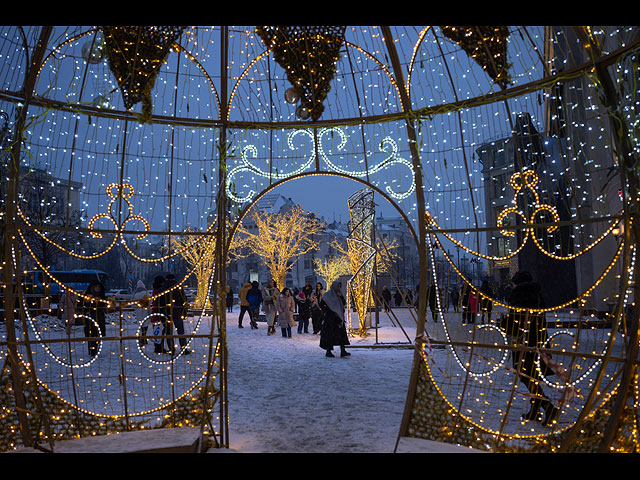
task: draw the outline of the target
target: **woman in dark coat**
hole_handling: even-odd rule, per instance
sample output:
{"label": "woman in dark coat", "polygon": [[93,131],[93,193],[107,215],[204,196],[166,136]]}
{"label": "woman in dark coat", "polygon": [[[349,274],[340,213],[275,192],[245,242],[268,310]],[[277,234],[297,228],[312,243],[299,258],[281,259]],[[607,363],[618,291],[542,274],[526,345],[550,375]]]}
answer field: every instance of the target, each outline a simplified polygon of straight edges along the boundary
{"label": "woman in dark coat", "polygon": [[336,280],[332,284],[329,290],[323,295],[320,305],[323,315],[323,321],[321,330],[320,347],[326,351],[326,357],[334,357],[332,351],[334,346],[340,346],[341,350],[341,357],[349,356],[351,354],[345,350],[345,346],[350,344],[349,342],[344,318],[345,314],[345,300],[341,290],[342,285],[340,281]]}
{"label": "woman in dark coat", "polygon": [[[509,335],[515,339],[515,344],[530,347],[542,347],[548,337],[546,320],[543,312],[533,312],[519,309],[533,308],[538,309],[545,307],[539,283],[533,281],[532,277],[528,272],[520,271],[512,279],[512,290],[510,300],[511,307],[519,307],[510,309],[506,322],[503,326]],[[545,396],[541,386],[542,379],[539,374],[536,365],[536,351],[514,351],[512,359],[514,368],[520,373],[520,379],[532,396],[530,411],[521,416],[523,420],[542,420],[542,425],[547,425],[555,420],[559,412],[558,408]],[[546,375],[551,374],[542,361],[541,368]],[[544,413],[544,419],[542,419],[542,409]]]}
{"label": "woman in dark coat", "polygon": [[232,312],[234,297],[233,291],[230,286],[227,286],[226,301],[227,312]]}
{"label": "woman in dark coat", "polygon": [[[84,295],[90,298],[80,298],[78,311],[85,316],[84,320],[85,322],[84,329],[85,337],[93,338],[106,337],[106,322],[105,317],[107,305],[105,290],[103,284],[97,280],[91,282],[87,288]],[[88,352],[91,357],[95,357],[98,352],[98,342],[94,340],[88,341]]]}
{"label": "woman in dark coat", "polygon": [[432,316],[432,320],[437,323],[437,289],[436,285],[432,284],[428,288],[427,293],[427,297],[428,303]]}
{"label": "woman in dark coat", "polygon": [[322,319],[322,312],[320,307],[320,303],[324,292],[323,287],[321,283],[317,283],[316,288],[311,297],[311,310],[312,324],[313,334],[317,334],[321,331]]}
{"label": "woman in dark coat", "polygon": [[[167,335],[167,320],[160,310],[158,301],[159,299],[158,295],[162,292],[165,280],[164,276],[155,276],[152,287],[152,296],[156,298],[152,301],[151,312],[156,315],[151,317],[152,319],[153,333],[154,337],[161,335]],[[165,339],[161,338],[154,338],[154,353],[169,353],[169,350],[164,348]]]}
{"label": "woman in dark coat", "polygon": [[484,280],[481,285],[480,292],[482,295],[480,296],[481,308],[481,324],[485,324],[484,323],[485,312],[487,316],[487,323],[491,323],[492,302],[490,298],[493,297],[493,292],[488,281]]}

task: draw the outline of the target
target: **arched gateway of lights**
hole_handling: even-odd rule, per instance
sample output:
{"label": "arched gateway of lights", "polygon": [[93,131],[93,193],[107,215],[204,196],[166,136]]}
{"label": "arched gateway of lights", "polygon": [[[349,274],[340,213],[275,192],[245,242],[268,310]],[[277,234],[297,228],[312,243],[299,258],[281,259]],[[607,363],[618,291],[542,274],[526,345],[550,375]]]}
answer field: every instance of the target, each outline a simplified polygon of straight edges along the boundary
{"label": "arched gateway of lights", "polygon": [[[3,285],[5,317],[2,342],[2,450],[28,445],[55,450],[56,440],[117,431],[180,426],[198,426],[217,446],[228,446],[226,390],[225,308],[219,308],[225,283],[225,250],[237,222],[256,197],[276,182],[308,174],[333,174],[356,179],[389,196],[416,233],[420,262],[420,285],[442,284],[435,267],[437,257],[451,265],[463,287],[479,288],[460,259],[474,258],[495,283],[506,283],[517,269],[529,269],[541,284],[547,304],[526,314],[545,313],[550,338],[534,352],[552,357],[555,374],[540,377],[543,390],[561,410],[555,425],[519,421],[530,398],[512,369],[511,355],[531,348],[511,341],[496,322],[461,326],[460,317],[438,308],[446,337],[436,340],[430,333],[425,288],[420,289],[413,370],[400,435],[454,443],[491,451],[638,451],[638,322],[635,250],[638,243],[638,156],[637,133],[638,27],[216,27],[2,27],[1,38],[0,109],[3,113]],[[45,269],[53,282],[61,264],[100,269],[113,261],[130,270],[144,266],[166,273],[181,255],[169,238],[186,235],[191,243],[215,241],[215,266],[210,285],[213,309],[196,311],[186,324],[192,355],[156,356],[137,342],[140,328],[127,301],[114,306],[97,356],[89,358],[82,327],[66,329],[27,300],[26,269]],[[508,307],[500,294],[491,295],[495,313]]]}

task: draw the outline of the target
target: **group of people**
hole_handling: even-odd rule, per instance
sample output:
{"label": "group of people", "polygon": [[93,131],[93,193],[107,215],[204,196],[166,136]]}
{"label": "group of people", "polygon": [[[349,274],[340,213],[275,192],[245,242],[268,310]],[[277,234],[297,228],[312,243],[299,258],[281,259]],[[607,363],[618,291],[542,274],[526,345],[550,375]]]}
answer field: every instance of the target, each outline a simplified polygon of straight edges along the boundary
{"label": "group of people", "polygon": [[174,274],[170,274],[165,277],[161,276],[155,276],[152,287],[152,301],[146,306],[144,301],[147,291],[143,282],[139,280],[133,298],[140,301],[137,310],[138,319],[142,327],[142,335],[141,344],[147,344],[146,336],[147,328],[144,322],[144,318],[149,318],[153,331],[154,353],[162,353],[176,354],[175,340],[172,336],[174,327],[177,332],[181,353],[187,355],[191,353],[187,346],[187,340],[185,336],[184,320],[187,314],[188,302],[184,289],[177,282]]}
{"label": "group of people", "polygon": [[[462,296],[455,285],[445,297],[441,290],[432,284],[428,286],[426,296],[432,320],[437,323],[437,313],[439,309],[447,313],[449,304],[452,304],[455,312],[462,311],[463,323],[475,323],[479,313],[481,323],[485,323],[485,316],[489,323],[493,305],[491,299],[494,295],[488,281],[483,281],[479,291],[475,291],[469,286],[465,284],[462,289]],[[417,306],[419,295],[419,285],[416,289],[415,296],[409,289],[404,296],[398,290],[392,295],[387,286],[383,286],[381,294],[383,304],[385,311],[390,311],[392,304],[392,298],[394,306]]]}
{"label": "group of people", "polygon": [[[257,281],[245,283],[238,294],[240,309],[238,320],[238,328],[243,328],[243,320],[247,314],[251,329],[256,329],[261,306],[266,318],[267,335],[274,335],[278,326],[283,338],[292,338],[292,328],[297,327],[298,334],[309,333],[310,326],[313,334],[320,334],[320,345],[326,352],[326,356],[333,357],[333,348],[339,345],[342,358],[351,354],[345,348],[349,343],[345,321],[345,300],[343,295],[341,282],[335,281],[327,292],[319,281],[314,289],[308,280],[302,289],[292,289],[285,287],[280,291],[272,278],[262,288]],[[231,312],[233,308],[233,292],[227,288],[227,311]]]}
{"label": "group of people", "polygon": [[[141,346],[148,344],[147,335],[150,324],[153,328],[154,353],[175,353],[176,348],[173,336],[174,326],[179,338],[179,344],[183,354],[191,353],[187,346],[184,325],[184,319],[187,307],[187,298],[183,288],[178,284],[174,275],[170,274],[165,277],[157,276],[154,280],[152,293],[154,300],[149,301],[148,291],[142,281],[138,280],[133,299],[137,302],[136,313],[137,319],[141,327],[141,337],[139,341]],[[99,351],[99,343],[97,339],[106,336],[106,315],[109,304],[104,285],[96,280],[90,283],[83,294],[74,303],[70,295],[65,294],[62,301],[68,328],[72,318],[79,314],[84,321],[84,329],[85,337],[89,338],[88,345],[88,352],[91,357],[95,357]]]}

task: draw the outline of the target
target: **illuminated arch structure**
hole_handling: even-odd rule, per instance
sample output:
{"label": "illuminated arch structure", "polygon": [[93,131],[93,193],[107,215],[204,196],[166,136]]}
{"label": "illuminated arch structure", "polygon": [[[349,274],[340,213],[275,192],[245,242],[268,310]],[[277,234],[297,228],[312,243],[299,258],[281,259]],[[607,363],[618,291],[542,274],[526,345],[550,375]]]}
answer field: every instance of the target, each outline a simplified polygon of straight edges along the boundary
{"label": "illuminated arch structure", "polygon": [[[221,446],[228,446],[224,313],[225,243],[241,215],[261,192],[298,175],[329,173],[353,178],[389,195],[415,231],[419,248],[421,285],[438,284],[437,258],[457,271],[459,284],[474,292],[480,287],[464,262],[474,258],[493,279],[501,269],[510,274],[524,265],[541,265],[537,278],[554,268],[576,272],[568,297],[527,314],[546,314],[550,339],[535,353],[551,355],[557,375],[543,378],[543,388],[561,409],[557,424],[522,423],[519,416],[528,399],[511,367],[510,356],[526,348],[508,338],[497,322],[459,330],[440,306],[445,336],[437,339],[426,322],[426,288],[420,291],[414,363],[400,435],[454,443],[491,451],[638,451],[638,299],[636,251],[639,237],[637,111],[638,27],[512,27],[378,26],[282,28],[264,27],[2,27],[1,38],[0,107],[2,118],[3,281],[5,326],[1,340],[3,399],[0,417],[3,450],[33,445],[55,449],[56,440],[98,433],[182,425],[198,426]],[[129,301],[116,305],[96,358],[88,358],[82,332],[66,332],[34,308],[25,295],[24,265],[48,267],[54,260],[93,268],[102,261],[166,271],[181,252],[155,248],[169,236],[182,234],[194,227],[193,242],[216,236],[216,268],[210,284],[213,312],[195,312],[185,333],[196,354],[157,357],[138,346],[140,324],[128,314]],[[508,307],[501,296],[490,294],[496,313]],[[559,291],[550,275],[539,279],[547,291]],[[45,172],[52,183],[34,182],[31,171]],[[52,185],[66,185],[67,194],[52,195]],[[321,55],[308,56],[309,44]]]}

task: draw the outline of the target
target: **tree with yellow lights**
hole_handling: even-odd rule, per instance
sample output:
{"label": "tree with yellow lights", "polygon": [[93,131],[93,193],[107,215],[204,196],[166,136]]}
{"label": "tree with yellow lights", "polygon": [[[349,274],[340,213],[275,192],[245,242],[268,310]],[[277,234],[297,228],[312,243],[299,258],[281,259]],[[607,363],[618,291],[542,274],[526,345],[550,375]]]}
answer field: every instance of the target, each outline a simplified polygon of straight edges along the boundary
{"label": "tree with yellow lights", "polygon": [[[215,263],[216,239],[215,235],[209,235],[202,239],[197,240],[197,231],[188,227],[185,234],[170,237],[170,246],[172,250],[179,250],[182,257],[188,265],[194,268],[193,274],[195,275],[197,283],[197,291],[194,303],[194,308],[203,308],[206,304],[210,277],[214,273]],[[241,247],[239,242],[232,241],[225,263],[229,263],[231,254]]]}
{"label": "tree with yellow lights", "polygon": [[324,224],[297,205],[292,209],[280,212],[252,211],[250,218],[255,224],[257,228],[257,233],[250,232],[242,225],[238,228],[238,232],[242,238],[238,241],[242,243],[244,249],[261,257],[274,280],[281,289],[284,284],[287,272],[291,269],[301,255],[319,248],[314,236],[324,230]]}
{"label": "tree with yellow lights", "polygon": [[[391,273],[389,270],[395,261],[399,256],[395,250],[398,248],[397,240],[394,238],[387,242],[378,237],[376,244],[376,267],[378,274]],[[352,273],[349,261],[349,253],[348,248],[342,245],[335,239],[330,245],[346,257],[346,263],[349,265],[346,274]]]}
{"label": "tree with yellow lights", "polygon": [[323,259],[317,258],[314,259],[314,267],[318,274],[324,281],[326,287],[330,286],[332,282],[342,275],[347,275],[351,274],[351,266],[349,258],[347,255],[334,255]]}

